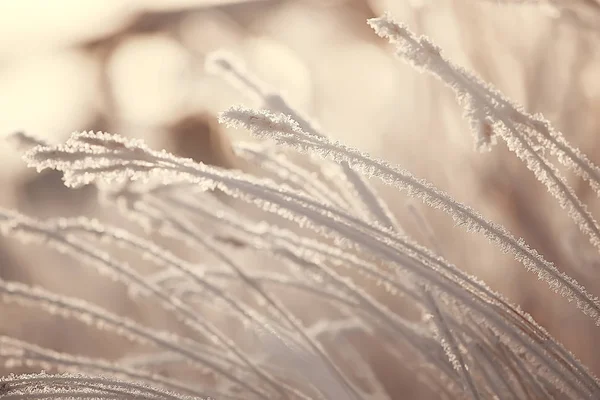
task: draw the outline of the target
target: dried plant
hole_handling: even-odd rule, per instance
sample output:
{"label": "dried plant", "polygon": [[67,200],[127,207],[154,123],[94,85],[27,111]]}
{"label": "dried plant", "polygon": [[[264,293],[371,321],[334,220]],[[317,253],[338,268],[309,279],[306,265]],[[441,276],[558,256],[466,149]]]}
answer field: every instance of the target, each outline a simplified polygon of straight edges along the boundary
{"label": "dried plant", "polygon": [[[218,52],[207,60],[207,70],[223,77],[257,102],[258,109],[235,106],[220,114],[220,123],[248,130],[261,141],[234,144],[230,159],[244,162],[215,166],[149,148],[142,141],[105,133],[76,132],[62,145],[45,144],[21,134],[17,139],[33,147],[24,154],[29,167],[61,171],[65,185],[75,188],[91,184],[97,185],[105,203],[122,213],[122,227],[87,217],[36,219],[11,210],[0,210],[1,234],[55,250],[126,288],[133,303],[149,312],[137,318],[122,315],[91,301],[20,282],[0,280],[1,302],[35,309],[73,324],[74,336],[83,324],[92,327],[103,341],[124,339],[131,343],[131,353],[119,357],[85,356],[62,352],[13,336],[0,336],[0,357],[7,368],[42,368],[50,372],[1,377],[0,398],[194,399],[396,399],[402,394],[390,392],[368,356],[370,349],[383,348],[391,371],[406,370],[421,387],[420,398],[589,399],[600,397],[600,381],[531,317],[480,280],[447,261],[435,245],[435,232],[431,233],[428,247],[408,236],[370,180],[379,180],[448,215],[458,226],[489,239],[600,325],[600,302],[581,285],[508,230],[407,171],[329,138],[322,129],[228,55]],[[375,32],[395,45],[399,56],[421,71],[432,74],[453,89],[471,124],[477,149],[489,151],[500,137],[544,185],[595,247],[600,249],[600,227],[562,175],[556,162],[577,174],[599,194],[600,170],[540,115],[531,115],[473,74],[449,61],[429,39],[417,36],[387,15],[368,20]],[[229,196],[230,202],[213,194],[216,190]],[[424,232],[430,230],[425,217],[420,220]]]}

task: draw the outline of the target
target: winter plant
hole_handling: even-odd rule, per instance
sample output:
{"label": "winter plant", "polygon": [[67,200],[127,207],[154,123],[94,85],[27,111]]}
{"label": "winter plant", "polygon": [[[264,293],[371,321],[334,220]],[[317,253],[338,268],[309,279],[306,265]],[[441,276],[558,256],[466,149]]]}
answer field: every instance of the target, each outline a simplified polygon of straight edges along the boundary
{"label": "winter plant", "polygon": [[[117,227],[89,217],[34,219],[11,210],[0,210],[1,234],[40,246],[47,246],[126,287],[133,302],[164,313],[168,321],[159,329],[149,322],[115,313],[91,302],[28,284],[0,280],[2,302],[40,310],[58,319],[82,322],[101,332],[104,341],[117,336],[146,351],[115,358],[86,357],[47,348],[14,337],[0,336],[0,357],[7,368],[24,366],[46,370],[35,374],[8,375],[0,379],[0,398],[13,399],[397,399],[400,394],[387,391],[365,353],[377,345],[387,354],[389,374],[409,373],[433,398],[445,399],[600,399],[600,381],[526,313],[473,276],[447,261],[435,246],[435,231],[426,247],[407,236],[380,195],[373,189],[374,180],[397,189],[452,218],[459,227],[484,236],[600,325],[600,302],[578,283],[513,234],[408,171],[329,138],[325,132],[227,54],[215,53],[207,62],[207,70],[222,77],[258,102],[260,108],[231,107],[219,116],[222,124],[248,130],[261,141],[234,144],[234,152],[250,167],[232,171],[153,150],[140,141],[106,133],[76,132],[62,145],[45,144],[23,135],[19,140],[31,146],[24,157],[30,167],[62,171],[67,187],[96,184],[106,204],[121,212],[124,226]],[[522,160],[595,247],[600,248],[600,227],[561,173],[557,162],[589,183],[593,190],[600,194],[600,170],[540,115],[531,115],[475,75],[449,61],[437,46],[386,15],[367,21],[379,36],[389,39],[401,59],[445,82],[455,93],[469,120],[478,150],[491,150],[499,138]],[[202,254],[205,263],[189,262],[184,255],[190,252]]]}

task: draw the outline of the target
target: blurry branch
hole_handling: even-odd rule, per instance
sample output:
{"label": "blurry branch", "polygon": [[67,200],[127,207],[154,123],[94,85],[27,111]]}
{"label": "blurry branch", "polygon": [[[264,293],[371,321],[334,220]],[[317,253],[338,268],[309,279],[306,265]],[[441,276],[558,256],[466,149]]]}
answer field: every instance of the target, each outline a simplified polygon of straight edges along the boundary
{"label": "blurry branch", "polygon": [[50,145],[43,140],[25,132],[19,131],[7,136],[7,140],[12,144],[19,150],[28,150],[33,147],[41,145],[42,146]]}
{"label": "blurry branch", "polygon": [[196,115],[191,115],[176,122],[167,128],[169,137],[167,150],[172,150],[173,153],[184,158],[190,158],[197,162],[201,162],[229,169],[243,169],[242,160],[234,154],[231,143],[226,134],[218,123],[216,116],[210,114],[206,112]]}
{"label": "blurry branch", "polygon": [[114,51],[126,40],[137,35],[146,35],[159,34],[168,36],[178,40],[180,34],[178,29],[182,21],[190,16],[217,10],[228,15],[234,19],[236,29],[243,31],[245,22],[255,15],[260,15],[267,9],[283,2],[283,0],[230,0],[214,1],[183,1],[187,4],[172,5],[167,3],[162,7],[158,6],[155,10],[150,8],[138,10],[126,22],[116,29],[107,33],[94,38],[76,43],[73,47],[87,54],[96,60],[100,65],[100,89],[104,110],[99,116],[105,123],[101,130],[112,130],[113,116],[118,114],[107,66],[110,58]]}
{"label": "blurry branch", "polygon": [[273,1],[271,0],[168,0],[161,2],[146,2],[143,7],[144,10],[148,11],[179,10],[184,11],[187,9],[209,9],[218,8],[237,7],[247,5],[252,5]]}
{"label": "blurry branch", "polygon": [[76,46],[91,51],[96,51],[109,48],[113,48],[116,44],[125,38],[135,35],[142,34],[149,34],[161,32],[172,32],[182,20],[192,14],[204,12],[215,9],[228,14],[234,17],[238,16],[242,17],[251,12],[252,14],[259,13],[266,7],[273,7],[274,5],[282,3],[283,0],[249,0],[245,1],[225,1],[219,2],[213,1],[210,5],[197,5],[194,7],[187,7],[179,9],[157,10],[144,10],[135,16],[127,23],[119,29],[98,38],[80,43]]}

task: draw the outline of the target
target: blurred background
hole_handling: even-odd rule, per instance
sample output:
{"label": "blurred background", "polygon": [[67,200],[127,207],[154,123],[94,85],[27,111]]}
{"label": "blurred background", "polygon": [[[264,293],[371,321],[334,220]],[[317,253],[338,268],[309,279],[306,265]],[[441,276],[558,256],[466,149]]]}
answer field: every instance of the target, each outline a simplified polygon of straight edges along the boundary
{"label": "blurred background", "polygon": [[[256,105],[253,100],[203,69],[206,55],[224,48],[242,59],[248,70],[287,96],[292,104],[315,118],[332,137],[397,164],[432,183],[506,227],[582,283],[594,294],[600,294],[599,256],[546,191],[502,143],[490,153],[475,153],[471,134],[452,92],[430,76],[420,74],[393,56],[393,49],[372,33],[365,20],[388,10],[412,29],[433,39],[454,62],[473,70],[532,113],[540,112],[594,161],[600,164],[600,20],[600,6],[595,0],[541,1],[526,2],[473,0],[199,0],[0,0],[0,135],[23,131],[49,141],[64,141],[72,131],[104,131],[145,139],[154,147],[224,167],[237,168],[227,149],[229,141],[250,140],[244,132],[227,130],[216,125],[215,114],[234,104]],[[410,207],[426,218],[445,258],[482,279],[528,311],[596,373],[600,374],[599,331],[584,317],[516,263],[481,238],[462,232],[445,215],[433,212],[388,188],[379,188],[411,235],[426,245],[428,240]],[[0,205],[43,217],[94,213],[93,189],[70,190],[62,188],[58,175],[27,170],[12,142],[0,143]],[[40,269],[15,244],[0,242],[0,272],[6,278],[43,282],[48,271]],[[598,215],[598,201],[588,187],[573,176],[570,182],[591,211]]]}

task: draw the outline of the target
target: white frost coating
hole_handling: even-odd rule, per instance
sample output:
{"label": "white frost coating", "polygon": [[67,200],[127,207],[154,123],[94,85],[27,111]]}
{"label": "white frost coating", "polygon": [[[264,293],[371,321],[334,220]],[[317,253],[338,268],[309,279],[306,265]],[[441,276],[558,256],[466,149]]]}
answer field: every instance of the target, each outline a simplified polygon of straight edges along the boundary
{"label": "white frost coating", "polygon": [[[482,234],[508,252],[599,322],[599,303],[580,286],[503,228],[404,170],[332,140],[276,92],[264,85],[234,60],[217,53],[206,64],[272,111],[235,107],[221,114],[221,122],[246,128],[285,147],[328,158],[308,157],[307,165],[295,166],[289,152],[271,144],[237,146],[240,155],[266,169],[270,179],[260,179],[245,173],[213,167],[151,149],[142,142],[104,133],[74,133],[65,144],[53,145],[22,139],[35,147],[25,154],[30,167],[63,171],[66,184],[73,186],[117,180],[127,183],[105,197],[109,206],[120,202],[124,217],[150,227],[151,239],[86,218],[38,220],[0,209],[0,234],[52,248],[137,290],[135,301],[147,300],[190,328],[185,337],[167,333],[114,314],[92,304],[19,283],[0,281],[0,297],[7,303],[13,302],[84,323],[139,343],[150,344],[158,351],[113,363],[58,353],[26,342],[0,336],[0,358],[6,366],[45,365],[61,370],[75,365],[124,377],[128,381],[70,375],[37,375],[0,378],[0,397],[107,398],[187,399],[187,392],[201,398],[206,384],[214,398],[245,400],[280,398],[310,400],[325,398],[385,399],[385,390],[354,348],[350,335],[374,339],[393,363],[421,366],[414,376],[441,398],[546,398],[559,395],[569,399],[598,398],[600,383],[580,362],[525,313],[480,281],[399,232],[386,205],[360,174],[375,177],[451,215],[460,226]],[[593,168],[542,117],[530,116],[475,77],[444,59],[439,48],[386,17],[371,21],[382,35],[397,36],[404,57],[447,82],[456,92],[474,131],[478,148],[490,148],[495,137],[503,138],[570,212],[573,218],[594,237],[594,223],[548,160],[552,153],[594,181]],[[210,378],[190,388],[143,371],[168,368],[171,363]],[[280,227],[264,212],[256,218],[205,192],[214,189],[287,220]],[[231,338],[229,322],[258,331],[260,346]],[[197,266],[163,246],[176,241],[208,259]],[[287,304],[292,292],[315,300],[308,315],[296,315],[297,298]],[[270,260],[259,271],[246,268],[246,254]],[[104,249],[124,249],[144,265],[138,271],[121,259],[121,252]],[[409,317],[395,307],[406,305],[430,320]],[[152,389],[135,381],[147,382],[178,393]],[[340,185],[310,182],[319,175]],[[130,185],[131,180],[151,181],[154,185]],[[321,314],[321,305],[334,312]]]}
{"label": "white frost coating", "polygon": [[[242,62],[233,55],[223,51],[217,51],[208,56],[206,62],[207,71],[223,77],[235,87],[240,88],[243,93],[247,93],[250,97],[257,98],[262,102],[262,106],[273,111],[286,115],[293,119],[300,129],[306,134],[317,136],[326,136],[316,122],[289,104],[282,94],[269,89],[267,85],[246,70]],[[345,178],[339,181],[339,189],[348,186],[348,197],[358,197],[358,209],[366,214],[366,218],[374,218],[383,225],[394,228],[398,231],[402,230],[396,219],[383,200],[362,176],[344,164],[340,164],[341,174]]]}
{"label": "white frost coating", "polygon": [[594,246],[600,250],[600,226],[555,167],[549,161],[543,150],[548,149],[552,155],[557,155],[560,162],[587,181],[596,192],[600,196],[600,169],[578,150],[570,145],[561,134],[553,129],[549,122],[540,115],[530,115],[519,105],[511,101],[476,75],[453,63],[442,55],[441,49],[424,36],[417,37],[405,25],[395,22],[389,13],[382,17],[370,19],[368,22],[378,35],[386,38],[397,47],[397,55],[420,70],[431,74],[442,81],[454,91],[458,101],[465,109],[465,114],[469,120],[474,135],[477,149],[489,150],[491,145],[495,143],[495,136],[499,135],[513,152],[519,157],[557,200],[559,204],[569,215]]}
{"label": "white frost coating", "polygon": [[[324,138],[307,135],[301,137],[296,124],[288,117],[273,114],[267,111],[260,111],[236,107],[221,114],[221,121],[236,126],[242,126],[255,132],[259,137],[275,139],[280,144],[292,147],[300,151],[313,153],[338,162],[347,162],[350,166],[367,175],[377,177],[385,183],[408,191],[409,195],[419,198],[432,207],[441,209],[451,215],[458,225],[464,226],[466,230],[481,233],[500,247],[503,251],[512,252],[517,260],[548,283],[554,291],[559,292],[570,300],[575,300],[580,308],[600,325],[600,302],[589,294],[574,280],[560,271],[551,263],[547,261],[538,253],[526,245],[522,239],[518,239],[511,235],[504,227],[487,220],[481,215],[469,207],[454,200],[447,194],[436,189],[430,183],[416,178],[406,171],[363,153],[358,150]],[[262,120],[255,131],[250,121],[269,119],[273,117],[278,125],[285,124],[284,131],[267,131],[263,128],[270,124]]]}

